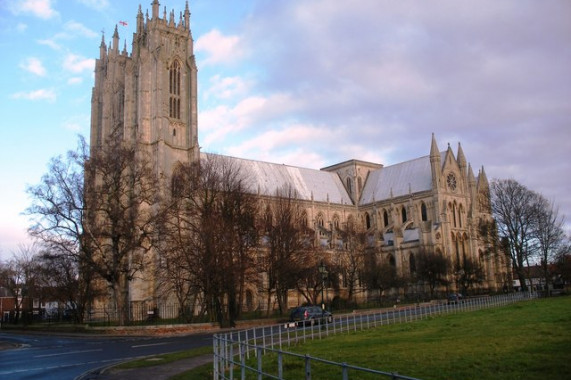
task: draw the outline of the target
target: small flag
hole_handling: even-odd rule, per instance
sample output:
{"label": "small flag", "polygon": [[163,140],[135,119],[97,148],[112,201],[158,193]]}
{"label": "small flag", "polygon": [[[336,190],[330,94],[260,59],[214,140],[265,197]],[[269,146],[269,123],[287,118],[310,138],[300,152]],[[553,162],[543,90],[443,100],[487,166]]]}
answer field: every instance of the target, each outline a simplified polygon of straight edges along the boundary
{"label": "small flag", "polygon": [[119,24],[123,26],[127,26],[129,24],[125,21],[119,21]]}

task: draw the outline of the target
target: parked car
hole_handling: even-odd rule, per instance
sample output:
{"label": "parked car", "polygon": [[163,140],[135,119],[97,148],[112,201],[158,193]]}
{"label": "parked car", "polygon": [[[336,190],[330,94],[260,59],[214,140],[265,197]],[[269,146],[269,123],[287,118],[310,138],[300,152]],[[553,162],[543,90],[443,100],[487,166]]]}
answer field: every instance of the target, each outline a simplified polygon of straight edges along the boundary
{"label": "parked car", "polygon": [[314,324],[327,323],[331,323],[333,319],[332,313],[317,306],[302,306],[294,308],[290,314],[290,321],[294,322],[298,325]]}
{"label": "parked car", "polygon": [[457,304],[462,302],[463,301],[463,297],[462,294],[458,293],[453,293],[448,295],[448,304]]}

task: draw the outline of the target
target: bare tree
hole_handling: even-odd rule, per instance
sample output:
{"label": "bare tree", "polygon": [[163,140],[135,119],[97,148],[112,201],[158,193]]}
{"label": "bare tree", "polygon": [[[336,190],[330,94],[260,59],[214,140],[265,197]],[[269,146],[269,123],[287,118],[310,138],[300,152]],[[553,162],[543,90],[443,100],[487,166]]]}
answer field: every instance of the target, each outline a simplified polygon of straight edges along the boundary
{"label": "bare tree", "polygon": [[556,271],[556,275],[559,283],[564,286],[566,284],[571,284],[571,240],[568,236],[557,252],[555,265]]}
{"label": "bare tree", "polygon": [[367,247],[367,233],[355,223],[350,220],[347,223],[346,228],[338,231],[338,234],[344,243],[344,250],[339,256],[339,266],[342,273],[348,294],[348,301],[353,301],[354,296],[359,277],[359,273],[363,271]]}
{"label": "bare tree", "polygon": [[173,178],[173,197],[165,202],[161,214],[164,221],[163,226],[160,230],[161,241],[159,245],[164,253],[162,267],[168,271],[170,287],[178,294],[179,303],[183,303],[185,296],[191,294],[203,298],[203,310],[221,324],[233,326],[241,311],[247,286],[251,283],[257,274],[254,262],[254,250],[258,242],[256,225],[257,207],[254,197],[249,193],[239,167],[231,160],[221,156],[209,155],[202,160],[199,166],[181,166]]}
{"label": "bare tree", "polygon": [[379,298],[379,304],[382,305],[382,298],[385,290],[388,290],[392,288],[398,288],[404,285],[405,281],[398,275],[395,264],[389,259],[378,257],[376,253],[371,253],[366,256],[365,263],[365,268],[363,273],[364,281],[366,288],[370,290],[378,290]]}
{"label": "bare tree", "polygon": [[[194,307],[200,295],[200,291],[195,274],[196,264],[195,260],[196,238],[193,219],[197,217],[196,210],[190,207],[194,203],[190,201],[194,195],[192,186],[197,180],[197,165],[187,165],[179,165],[171,177],[170,195],[166,194],[161,200],[160,211],[155,220],[157,233],[155,236],[157,240],[156,245],[159,255],[156,274],[159,293],[167,297],[174,295],[177,301],[179,310],[179,317],[190,321],[194,312]],[[201,309],[202,314],[207,310]]]}
{"label": "bare tree", "polygon": [[146,256],[152,247],[153,224],[154,218],[152,205],[157,201],[158,178],[154,174],[146,151],[123,141],[119,127],[110,134],[102,147],[92,147],[90,158],[85,164],[86,181],[85,192],[85,209],[89,211],[84,216],[83,229],[85,261],[90,267],[105,280],[111,292],[113,305],[118,312],[119,324],[124,325],[130,321],[129,304],[129,286],[136,273],[144,269]]}
{"label": "bare tree", "polygon": [[296,195],[294,189],[290,187],[278,191],[275,198],[266,209],[264,217],[267,252],[264,258],[264,269],[268,276],[267,287],[267,309],[270,310],[270,301],[274,292],[276,297],[280,314],[286,313],[288,306],[288,291],[296,287],[302,271],[309,266],[308,261],[309,257],[308,253],[311,247],[308,237],[307,221],[301,207],[296,201]]}
{"label": "bare tree", "polygon": [[513,269],[516,273],[520,282],[522,290],[527,290],[527,277],[525,268],[529,266],[530,255],[533,250],[534,236],[538,219],[539,202],[540,198],[538,194],[528,189],[513,179],[507,180],[496,180],[492,182],[491,187],[492,194],[491,209],[496,220],[500,238],[504,241],[505,250],[509,253]]}
{"label": "bare tree", "polygon": [[558,210],[553,203],[549,203],[545,198],[540,197],[538,203],[537,221],[535,230],[533,234],[537,242],[537,250],[539,259],[543,274],[546,290],[548,290],[551,283],[552,274],[550,273],[549,266],[554,260],[558,251],[564,242],[565,236],[563,229],[564,220],[563,217],[559,217]]}
{"label": "bare tree", "polygon": [[463,294],[467,294],[468,290],[474,286],[474,285],[482,283],[485,279],[485,274],[483,269],[479,262],[474,260],[469,257],[464,257],[462,263],[459,268],[458,274],[459,274],[458,280],[458,284],[461,286]]}
{"label": "bare tree", "polygon": [[82,319],[86,308],[93,298],[91,283],[93,279],[93,272],[89,264],[91,254],[86,243],[88,237],[84,233],[84,226],[86,211],[84,188],[84,165],[88,156],[88,149],[84,139],[80,137],[78,147],[75,151],[69,151],[65,157],[60,156],[52,158],[48,166],[48,171],[37,185],[28,187],[27,191],[32,199],[32,203],[25,213],[31,217],[32,224],[29,230],[30,235],[41,242],[42,250],[46,252],[42,260],[42,267],[48,268],[45,278],[46,286],[55,282],[61,290],[72,292],[63,296],[57,295],[57,299],[63,301],[62,296],[70,305],[75,305],[79,323]]}
{"label": "bare tree", "polygon": [[430,291],[430,296],[433,297],[435,289],[439,286],[447,286],[449,283],[447,279],[451,269],[452,265],[449,259],[447,259],[441,252],[435,252],[422,248],[419,252],[416,258],[416,263],[417,269],[416,274],[418,279],[428,284]]}
{"label": "bare tree", "polygon": [[5,288],[8,293],[12,296],[14,303],[14,315],[13,322],[17,325],[23,316],[25,322],[28,322],[28,314],[24,314],[24,311],[31,312],[33,299],[39,297],[37,278],[38,272],[35,257],[37,246],[33,244],[31,245],[23,245],[19,246],[18,251],[12,253],[12,258],[7,262],[3,264],[0,263],[0,287]]}

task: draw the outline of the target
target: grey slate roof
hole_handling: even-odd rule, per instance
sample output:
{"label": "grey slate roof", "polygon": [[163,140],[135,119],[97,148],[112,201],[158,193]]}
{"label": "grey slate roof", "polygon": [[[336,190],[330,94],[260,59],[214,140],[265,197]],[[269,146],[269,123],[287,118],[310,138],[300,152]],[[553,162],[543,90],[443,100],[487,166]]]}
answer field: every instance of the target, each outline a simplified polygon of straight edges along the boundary
{"label": "grey slate roof", "polygon": [[[427,155],[419,158],[378,169],[370,173],[363,190],[359,204],[365,205],[380,201],[413,193],[432,190],[432,176],[431,171],[430,156]],[[447,152],[441,152],[441,159],[444,160],[444,156]]]}
{"label": "grey slate roof", "polygon": [[[265,162],[225,156],[221,156],[226,159],[230,159],[240,168],[241,174],[246,180],[246,184],[251,192],[267,196],[275,196],[278,191],[286,189],[290,186],[296,191],[298,200],[314,200],[320,202],[330,202],[336,204],[353,204],[337,173]],[[430,161],[429,155],[389,166],[382,167],[369,173],[358,205],[365,205],[380,201],[413,193],[432,190],[432,179]],[[203,157],[213,156],[220,156],[210,153],[202,153]],[[443,162],[446,152],[441,152],[441,158]]]}
{"label": "grey slate roof", "polygon": [[[245,179],[251,192],[269,196],[275,196],[278,190],[283,190],[290,186],[296,191],[298,199],[307,200],[314,200],[320,202],[329,202],[339,204],[353,204],[343,185],[339,177],[336,173],[312,169],[302,168],[285,165],[224,156],[226,159],[230,159],[240,168],[241,174]],[[215,156],[214,154],[208,153],[201,153],[210,156]]]}

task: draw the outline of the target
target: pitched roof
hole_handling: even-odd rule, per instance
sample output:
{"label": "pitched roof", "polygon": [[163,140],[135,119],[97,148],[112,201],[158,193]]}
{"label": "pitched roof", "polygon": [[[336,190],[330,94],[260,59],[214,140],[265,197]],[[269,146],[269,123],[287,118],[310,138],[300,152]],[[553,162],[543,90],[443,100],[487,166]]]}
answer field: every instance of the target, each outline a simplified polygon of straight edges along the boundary
{"label": "pitched roof", "polygon": [[[275,196],[278,191],[282,191],[289,186],[296,191],[298,199],[305,200],[314,200],[320,202],[328,202],[339,204],[353,204],[343,185],[339,177],[336,173],[312,169],[302,168],[285,165],[245,159],[226,156],[222,156],[231,160],[240,168],[241,174],[246,180],[246,184],[252,193],[259,193],[260,195]],[[202,155],[211,156],[218,156],[210,153],[202,153]]]}
{"label": "pitched roof", "polygon": [[[430,157],[428,155],[419,158],[389,166],[383,167],[371,172],[363,189],[359,203],[361,205],[366,205],[378,201],[386,200],[391,198],[424,191],[428,191],[432,189],[432,179]],[[441,158],[443,159],[446,152],[441,152]]]}

